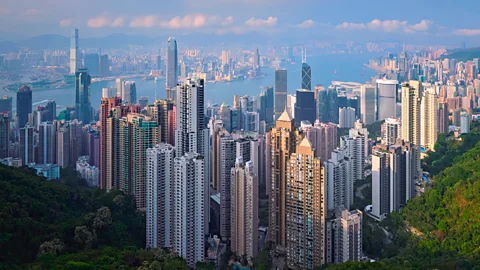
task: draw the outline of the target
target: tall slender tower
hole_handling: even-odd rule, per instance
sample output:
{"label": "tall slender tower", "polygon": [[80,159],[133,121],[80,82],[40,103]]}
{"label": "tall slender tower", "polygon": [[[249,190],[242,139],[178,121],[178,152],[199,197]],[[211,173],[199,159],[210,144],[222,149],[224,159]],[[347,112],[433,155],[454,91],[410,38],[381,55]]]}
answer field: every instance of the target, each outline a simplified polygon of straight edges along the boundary
{"label": "tall slender tower", "polygon": [[16,126],[17,130],[18,130],[24,127],[28,122],[29,114],[33,113],[32,112],[32,92],[29,86],[23,85],[24,86],[20,87],[17,93],[17,122]]}
{"label": "tall slender tower", "polygon": [[74,75],[81,66],[81,61],[79,55],[78,34],[78,29],[73,29],[71,33],[70,54],[70,74]]}
{"label": "tall slender tower", "polygon": [[438,100],[434,88],[427,88],[424,93],[421,103],[421,128],[420,135],[421,133],[421,138],[420,142],[422,146],[428,149],[433,150],[437,139],[438,127]]}
{"label": "tall slender tower", "polygon": [[307,138],[304,138],[288,161],[287,172],[286,197],[286,213],[287,217],[286,222],[287,237],[286,241],[287,253],[287,265],[293,269],[312,269],[325,263],[324,252],[325,210],[324,203],[325,185],[323,167],[320,159],[314,157],[314,152],[310,143]]}
{"label": "tall slender tower", "polygon": [[203,185],[205,189],[202,194],[205,196],[204,200],[205,231],[208,231],[209,213],[209,185],[211,180],[210,175],[210,161],[209,132],[205,122],[204,91],[204,79],[187,79],[182,84],[177,85],[176,96],[176,112],[175,141],[176,153],[177,157],[181,157],[188,153],[195,153],[202,156],[206,165],[203,177],[205,184]]}
{"label": "tall slender tower", "polygon": [[90,90],[91,78],[89,73],[87,69],[79,69],[76,73],[75,85],[76,91],[76,97],[75,110],[76,118],[81,121],[85,124],[89,124],[92,119],[92,110],[90,98]]}
{"label": "tall slender tower", "polygon": [[231,169],[231,247],[232,251],[239,255],[242,254],[246,254],[248,258],[254,258],[258,253],[258,178],[253,172],[253,164],[252,160],[244,164],[242,158],[237,158],[235,167]]}
{"label": "tall slender tower", "polygon": [[220,185],[220,235],[223,240],[228,240],[231,236],[231,222],[230,218],[231,212],[231,170],[235,167],[236,153],[235,149],[236,143],[230,135],[220,137],[219,152],[220,152],[218,165],[220,165],[219,171]]}
{"label": "tall slender tower", "polygon": [[9,153],[10,137],[10,122],[9,115],[7,114],[0,114],[0,158],[5,158],[10,157]]}
{"label": "tall slender tower", "polygon": [[300,138],[298,131],[294,130],[294,120],[285,109],[276,122],[276,126],[269,133],[269,144],[268,148],[269,150],[267,160],[269,160],[269,167],[266,171],[270,172],[269,178],[271,183],[270,198],[270,221],[269,225],[270,239],[277,247],[277,251],[284,251],[286,246],[286,213],[285,209],[286,199],[287,168],[290,155],[296,151],[297,142]]}
{"label": "tall slender tower", "polygon": [[414,164],[415,174],[418,178],[421,172],[420,161],[420,98],[423,91],[423,87],[421,82],[417,81],[410,81],[410,83],[404,84],[402,87],[402,114],[401,137],[404,141],[409,143],[413,145],[414,151]]}
{"label": "tall slender tower", "polygon": [[170,145],[161,143],[152,148],[147,149],[147,167],[146,190],[147,197],[146,206],[146,248],[172,248],[173,233],[173,202],[174,194],[173,183],[175,175],[174,165],[175,151],[174,147]]}
{"label": "tall slender tower", "polygon": [[306,47],[303,52],[302,61],[302,85],[301,89],[303,89],[312,90],[311,81],[311,67],[306,62]]}
{"label": "tall slender tower", "polygon": [[280,69],[275,71],[275,86],[274,90],[275,92],[274,99],[274,103],[275,111],[274,109],[275,116],[275,120],[277,120],[280,116],[284,110],[287,105],[287,70],[283,69]]}
{"label": "tall slender tower", "polygon": [[208,231],[208,227],[204,226],[206,217],[204,207],[207,205],[204,203],[205,195],[204,193],[206,182],[204,178],[204,169],[205,161],[201,156],[190,152],[180,157],[176,157],[174,162],[175,174],[174,182],[173,223],[173,249],[175,253],[184,258],[191,267],[195,266],[196,262],[204,261],[205,255],[205,235]]}
{"label": "tall slender tower", "polygon": [[374,85],[368,85],[364,84],[361,88],[361,98],[360,100],[361,104],[360,108],[361,114],[361,118],[362,122],[366,125],[369,125],[375,122],[375,94],[376,90]]}
{"label": "tall slender tower", "polygon": [[176,88],[178,77],[177,71],[178,67],[178,59],[177,42],[173,37],[169,37],[167,44],[167,52],[166,75],[166,84],[167,98],[175,100],[176,98],[175,90]]}

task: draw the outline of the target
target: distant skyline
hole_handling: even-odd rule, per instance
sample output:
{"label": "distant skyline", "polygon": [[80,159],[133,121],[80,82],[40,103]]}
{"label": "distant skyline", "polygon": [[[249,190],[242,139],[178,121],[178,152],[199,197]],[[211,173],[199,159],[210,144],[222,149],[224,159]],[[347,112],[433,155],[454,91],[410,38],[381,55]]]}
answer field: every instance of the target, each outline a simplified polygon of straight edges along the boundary
{"label": "distant skyline", "polygon": [[82,37],[98,37],[116,33],[153,36],[174,35],[178,36],[199,33],[211,34],[220,36],[241,35],[249,33],[259,33],[269,36],[280,36],[288,34],[293,37],[318,35],[351,40],[362,39],[407,40],[412,39],[427,42],[458,42],[462,40],[480,45],[480,27],[477,22],[477,11],[480,7],[480,1],[470,0],[455,1],[451,0],[440,1],[430,0],[404,0],[400,2],[393,2],[377,0],[362,1],[356,0],[218,0],[179,0],[172,2],[149,0],[134,1],[120,0],[84,1],[60,0],[8,0],[0,9],[0,39],[7,40],[26,38],[46,34],[56,34],[67,35],[72,28],[79,28]]}

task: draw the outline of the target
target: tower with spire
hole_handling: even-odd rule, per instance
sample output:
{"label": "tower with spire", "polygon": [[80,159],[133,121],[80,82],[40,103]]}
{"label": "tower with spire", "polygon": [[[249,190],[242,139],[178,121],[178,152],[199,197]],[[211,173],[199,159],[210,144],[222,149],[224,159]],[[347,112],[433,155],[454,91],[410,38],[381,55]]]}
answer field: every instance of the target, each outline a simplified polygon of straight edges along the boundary
{"label": "tower with spire", "polygon": [[311,67],[306,62],[306,47],[304,47],[302,54],[302,84],[301,89],[312,90],[311,83]]}

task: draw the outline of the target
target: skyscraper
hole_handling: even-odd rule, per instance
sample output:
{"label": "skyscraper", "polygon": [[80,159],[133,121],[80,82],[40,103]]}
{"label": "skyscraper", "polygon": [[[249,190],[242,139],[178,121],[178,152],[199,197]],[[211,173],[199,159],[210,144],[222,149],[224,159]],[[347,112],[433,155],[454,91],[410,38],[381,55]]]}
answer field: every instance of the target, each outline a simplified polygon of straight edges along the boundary
{"label": "skyscraper", "polygon": [[305,62],[303,62],[302,65],[302,73],[301,71],[302,79],[302,86],[301,84],[302,89],[312,90],[311,81],[311,67]]}
{"label": "skyscraper", "polygon": [[428,149],[433,150],[437,139],[438,127],[438,102],[436,94],[435,89],[431,88],[427,88],[424,93],[421,103],[421,115],[420,136],[421,134],[420,145]]}
{"label": "skyscraper", "polygon": [[[24,127],[28,122],[29,116],[32,112],[32,92],[31,90],[28,86],[24,85],[20,87],[17,93],[17,102],[16,106],[17,110],[17,130]],[[26,164],[25,161],[24,164]]]}
{"label": "skyscraper", "polygon": [[57,164],[63,168],[64,168],[71,165],[70,162],[70,128],[68,124],[64,124],[59,127],[57,131],[57,149],[56,158]]}
{"label": "skyscraper", "polygon": [[220,235],[224,241],[228,241],[231,236],[231,195],[231,171],[235,166],[236,153],[235,148],[235,142],[231,136],[228,135],[220,137],[219,151],[220,153],[219,157],[220,173],[219,177],[220,179]]}
{"label": "skyscraper", "polygon": [[259,115],[260,121],[264,120],[267,127],[267,130],[273,126],[274,122],[274,90],[272,86],[269,86],[262,89],[259,99]]}
{"label": "skyscraper", "polygon": [[284,108],[283,113],[278,118],[276,122],[276,126],[269,132],[267,160],[270,161],[267,170],[270,173],[268,182],[271,182],[270,198],[270,221],[269,226],[270,240],[276,245],[278,250],[284,250],[286,246],[286,214],[285,210],[286,198],[287,168],[290,155],[296,151],[297,142],[300,138],[298,131],[294,130],[294,120]]}
{"label": "skyscraper", "polygon": [[381,220],[390,212],[399,210],[406,205],[407,201],[411,199],[415,196],[414,180],[415,174],[413,149],[411,144],[402,142],[399,138],[394,145],[378,145],[373,149],[372,160],[372,214],[376,219]]}
{"label": "skyscraper", "polygon": [[304,138],[288,161],[287,169],[286,196],[286,227],[287,235],[286,240],[287,256],[286,260],[288,268],[295,269],[312,269],[325,263],[324,255],[325,205],[325,197],[324,199],[325,190],[324,173],[320,158],[314,158],[314,152],[310,143],[307,138]]}
{"label": "skyscraper", "polygon": [[356,119],[355,114],[355,109],[350,107],[342,107],[344,108],[339,108],[339,128],[353,128]]}
{"label": "skyscraper", "polygon": [[151,148],[147,149],[147,158],[146,203],[146,248],[172,248],[173,237],[174,189],[175,169],[174,165],[175,151],[174,147],[170,145],[162,143]]}
{"label": "skyscraper", "polygon": [[320,122],[324,123],[328,123],[330,122],[338,124],[339,120],[338,99],[337,89],[330,87],[327,89],[319,89],[317,93],[317,118]]}
{"label": "skyscraper", "polygon": [[470,114],[467,112],[462,112],[460,118],[460,132],[461,134],[465,134],[470,132]]}
{"label": "skyscraper", "polygon": [[204,223],[205,231],[208,231],[209,213],[209,185],[211,180],[210,175],[210,163],[209,132],[205,122],[204,89],[204,79],[186,79],[183,83],[178,85],[176,89],[176,105],[175,144],[177,157],[182,157],[187,153],[195,153],[202,157],[205,164],[205,171],[201,178],[206,182],[202,185],[205,189],[202,194],[206,197],[202,200],[205,204],[202,209],[204,209]]}
{"label": "skyscraper", "polygon": [[55,125],[50,122],[42,122],[39,126],[39,136],[38,155],[38,159],[36,163],[41,164],[56,164],[56,149],[57,145],[56,140],[56,129]]}
{"label": "skyscraper", "polygon": [[166,71],[166,84],[167,98],[175,100],[176,98],[175,90],[176,88],[178,77],[177,71],[178,67],[178,61],[177,42],[173,37],[169,37],[167,44],[167,48]]}
{"label": "skyscraper", "polygon": [[229,223],[231,224],[231,250],[238,255],[247,255],[248,258],[256,257],[258,253],[258,178],[253,172],[253,164],[252,160],[244,164],[242,158],[237,158],[235,167],[231,169],[231,219]]}
{"label": "skyscraper", "polygon": [[87,69],[79,69],[76,73],[75,85],[76,91],[76,95],[75,112],[76,118],[84,124],[89,124],[92,120],[92,110],[90,98],[90,93],[91,89],[90,86],[91,82],[91,78],[89,73]]}
{"label": "skyscraper", "polygon": [[302,121],[306,120],[310,122],[310,123],[314,123],[316,119],[316,106],[315,101],[314,92],[309,90],[303,89],[296,90],[295,117],[297,124],[298,124]]}
{"label": "skyscraper", "polygon": [[444,102],[438,103],[439,107],[438,108],[438,123],[437,125],[439,134],[440,133],[448,133],[449,125],[448,119],[449,121],[449,116],[448,103]]}
{"label": "skyscraper", "polygon": [[377,84],[376,91],[376,121],[380,121],[385,119],[389,117],[396,117],[396,105],[397,89],[398,81],[394,80],[377,80],[376,83]]}
{"label": "skyscraper", "polygon": [[6,158],[10,156],[9,154],[10,140],[10,124],[9,115],[7,114],[0,114],[0,158]]}
{"label": "skyscraper", "polygon": [[285,69],[280,69],[275,71],[275,85],[274,92],[275,90],[274,102],[275,112],[274,110],[275,116],[275,120],[277,120],[285,109],[287,105],[287,70]]}
{"label": "skyscraper", "polygon": [[135,104],[137,103],[137,98],[136,85],[134,81],[126,81],[124,84],[123,88],[122,97],[122,101],[126,103],[130,103]]}
{"label": "skyscraper", "polygon": [[222,121],[213,122],[211,139],[212,141],[212,146],[211,156],[212,154],[211,163],[211,173],[212,177],[211,186],[215,191],[220,192],[221,186],[221,168],[220,161],[221,163],[222,138],[230,136],[228,132],[224,127]]}
{"label": "skyscraper", "polygon": [[35,147],[34,142],[35,144],[34,135],[35,135],[33,127],[27,124],[22,128],[20,130],[20,157],[22,160],[22,164],[26,165],[30,163],[34,163],[35,161]]}
{"label": "skyscraper", "polygon": [[209,229],[205,225],[205,220],[207,217],[205,214],[205,190],[208,190],[204,176],[204,172],[205,160],[196,154],[189,152],[182,156],[176,157],[174,161],[175,175],[173,186],[174,193],[173,210],[173,251],[186,260],[190,267],[194,267],[197,262],[204,261],[205,245],[204,238]]}
{"label": "skyscraper", "polygon": [[230,51],[227,50],[223,50],[222,53],[222,59],[221,57],[222,63],[222,67],[226,66],[229,67],[230,65]]}
{"label": "skyscraper", "polygon": [[361,128],[357,129],[349,129],[349,135],[343,136],[340,139],[341,143],[341,147],[345,147],[344,152],[348,158],[350,162],[351,166],[351,174],[353,181],[362,180],[365,178],[364,173],[365,162],[365,158],[368,157],[368,152],[366,150],[368,143],[368,132],[366,128]]}
{"label": "skyscraper", "polygon": [[362,248],[363,250],[363,231],[362,227],[363,219],[363,213],[357,209],[350,211],[344,209],[336,218],[327,223],[326,238],[326,263],[341,263],[349,261],[360,261],[363,257]]}
{"label": "skyscraper", "polygon": [[119,189],[134,196],[137,209],[144,211],[146,206],[146,188],[145,183],[147,167],[146,166],[146,150],[153,147],[160,142],[160,129],[155,121],[148,117],[137,113],[130,113],[120,119],[119,126],[120,135],[119,146],[120,150],[118,163],[120,167]]}
{"label": "skyscraper", "polygon": [[124,79],[122,78],[117,78],[116,81],[116,97],[120,97],[121,98],[123,93],[124,83]]}
{"label": "skyscraper", "polygon": [[352,162],[348,157],[348,153],[345,148],[341,149],[333,150],[330,160],[324,162],[325,169],[326,189],[325,193],[326,195],[326,208],[328,212],[328,216],[332,216],[336,208],[343,208],[350,209],[350,207],[353,203],[354,197],[354,193],[353,189],[354,185],[354,181],[352,171]]}
{"label": "skyscraper", "polygon": [[78,29],[73,29],[71,33],[70,48],[70,74],[75,75],[77,71],[81,66],[81,60],[79,56],[78,34]]}
{"label": "skyscraper", "polygon": [[362,122],[366,125],[369,125],[375,122],[375,87],[372,85],[367,85],[363,84],[361,88],[361,99],[360,97],[361,107],[360,112]]}
{"label": "skyscraper", "polygon": [[259,50],[257,49],[255,49],[253,53],[253,69],[256,70],[260,69],[260,59]]}
{"label": "skyscraper", "polygon": [[419,178],[421,173],[420,160],[420,100],[423,89],[422,83],[418,81],[410,81],[410,83],[407,83],[402,86],[402,129],[401,136],[402,140],[413,145],[414,151],[414,155],[415,175]]}
{"label": "skyscraper", "polygon": [[314,126],[303,127],[304,133],[314,148],[315,156],[319,158],[324,161],[326,161],[331,158],[331,153],[336,149],[338,145],[337,140],[337,126],[331,123],[327,124],[321,123],[316,120]]}
{"label": "skyscraper", "polygon": [[185,153],[190,152],[197,153],[204,157],[205,154],[206,142],[208,134],[205,124],[204,103],[204,80],[200,79],[196,80],[192,79],[187,79],[185,82],[177,86],[176,111],[176,130],[175,134],[177,156],[183,156]]}
{"label": "skyscraper", "polygon": [[391,145],[395,144],[397,139],[402,137],[401,136],[401,124],[400,119],[395,118],[391,117],[393,118],[387,118],[386,117],[385,122],[382,126],[382,144],[384,144],[388,146]]}
{"label": "skyscraper", "polygon": [[[121,97],[116,97],[114,98],[102,98],[100,108],[100,188],[109,191],[113,188],[120,188],[119,180],[120,176],[119,158],[120,152],[120,119],[130,113],[140,113],[140,106],[125,106],[121,104]],[[122,144],[123,147],[129,147],[129,144]],[[128,171],[128,166],[121,169]]]}
{"label": "skyscraper", "polygon": [[9,117],[11,122],[12,121],[13,121],[12,104],[12,100],[14,99],[10,96],[5,96],[2,98],[0,98],[0,114],[7,114]]}

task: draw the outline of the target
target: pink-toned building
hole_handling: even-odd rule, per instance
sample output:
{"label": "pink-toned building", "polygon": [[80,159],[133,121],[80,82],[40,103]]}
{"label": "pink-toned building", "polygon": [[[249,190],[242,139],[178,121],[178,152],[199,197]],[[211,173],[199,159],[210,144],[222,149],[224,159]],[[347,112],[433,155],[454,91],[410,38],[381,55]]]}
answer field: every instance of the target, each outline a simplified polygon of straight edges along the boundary
{"label": "pink-toned building", "polygon": [[334,149],[338,147],[337,136],[337,126],[332,123],[321,123],[317,120],[313,126],[308,126],[304,127],[305,135],[312,145],[313,149],[314,149],[315,157],[319,157],[322,161],[327,161],[330,157]]}

